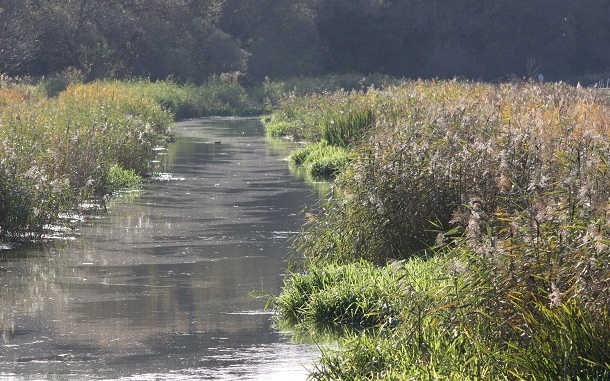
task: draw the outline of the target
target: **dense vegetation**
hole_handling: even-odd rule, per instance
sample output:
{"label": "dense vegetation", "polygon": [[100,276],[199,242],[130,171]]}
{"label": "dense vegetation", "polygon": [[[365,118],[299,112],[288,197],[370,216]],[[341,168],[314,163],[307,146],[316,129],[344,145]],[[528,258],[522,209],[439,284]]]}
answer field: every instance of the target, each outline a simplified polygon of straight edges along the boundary
{"label": "dense vegetation", "polygon": [[496,81],[511,76],[532,77],[542,72],[548,80],[580,80],[583,84],[609,78],[610,26],[607,21],[610,14],[610,4],[604,0],[496,0],[492,1],[402,0],[125,0],[0,0],[0,74],[46,76],[73,68],[85,74],[87,80],[102,78],[148,77],[153,80],[171,77],[179,82],[189,81],[199,85],[211,76],[223,73],[237,80],[247,80],[258,84],[266,76],[272,78],[342,72],[381,73],[410,78],[451,78],[455,76]]}
{"label": "dense vegetation", "polygon": [[368,82],[361,77],[352,75],[294,79],[280,82],[264,81],[262,85],[246,87],[226,77],[213,76],[201,85],[185,84],[179,85],[172,81],[127,80],[123,81],[109,80],[84,83],[82,73],[75,70],[69,70],[64,73],[41,79],[12,79],[6,76],[0,76],[0,199],[0,240],[41,237],[50,224],[62,223],[59,217],[78,210],[83,202],[103,203],[104,198],[122,188],[141,184],[142,177],[152,176],[151,162],[156,144],[163,144],[168,139],[169,125],[176,119],[207,116],[248,115],[260,115],[279,101],[284,93],[300,94],[327,91],[341,87],[359,88]]}
{"label": "dense vegetation", "polygon": [[[478,84],[455,81],[419,81],[377,90],[339,92],[303,97],[287,97],[279,102],[279,108],[267,121],[271,129],[281,125],[282,131],[329,143],[322,131],[339,122],[342,136],[358,136],[348,145],[350,161],[336,175],[333,194],[318,213],[312,213],[295,243],[305,257],[303,270],[289,278],[276,306],[284,320],[298,325],[306,332],[343,332],[340,351],[325,353],[313,377],[320,380],[487,379],[581,380],[610,378],[610,296],[609,203],[610,103],[606,91],[577,89],[566,85],[525,83],[501,85]],[[355,123],[366,116],[367,123]]]}
{"label": "dense vegetation", "polygon": [[283,90],[283,83],[268,84],[269,90],[263,87],[247,90],[239,84],[213,77],[200,86],[176,84],[170,81],[95,81],[84,84],[80,72],[68,71],[62,74],[41,80],[14,80],[2,75],[0,80],[0,240],[40,238],[52,224],[61,223],[60,217],[79,210],[80,204],[93,201],[102,204],[105,197],[119,189],[139,185],[143,177],[152,176],[151,162],[155,146],[163,143],[169,138],[169,125],[177,118],[217,115],[260,115],[264,109],[264,99],[276,99]]}
{"label": "dense vegetation", "polygon": [[121,84],[96,82],[87,85],[77,84],[71,86],[54,98],[49,98],[44,91],[44,87],[23,84],[15,85],[4,82],[0,92],[0,139],[2,146],[0,153],[0,239],[7,237],[39,236],[46,225],[56,221],[60,213],[69,211],[80,203],[96,196],[101,196],[119,188],[132,185],[138,181],[136,176],[147,173],[154,146],[162,136],[166,135],[172,116],[150,97],[144,95],[134,87]]}

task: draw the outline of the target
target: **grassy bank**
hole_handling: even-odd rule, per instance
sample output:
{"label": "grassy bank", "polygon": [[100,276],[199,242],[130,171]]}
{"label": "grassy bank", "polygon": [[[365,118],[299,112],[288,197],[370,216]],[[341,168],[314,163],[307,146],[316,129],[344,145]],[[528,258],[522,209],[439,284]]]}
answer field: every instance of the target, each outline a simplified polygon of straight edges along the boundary
{"label": "grassy bank", "polygon": [[[511,379],[562,380],[607,379],[610,375],[610,304],[610,263],[608,210],[610,195],[608,170],[610,105],[606,94],[596,90],[577,89],[559,84],[524,84],[494,85],[429,81],[363,92],[341,92],[281,101],[277,119],[302,132],[300,136],[316,138],[336,115],[350,115],[346,110],[371,110],[373,123],[361,130],[360,138],[349,145],[351,162],[337,176],[334,195],[317,214],[312,214],[295,244],[306,259],[303,273],[291,277],[278,301],[279,313],[309,330],[316,325],[345,326],[336,316],[352,316],[357,306],[370,306],[360,311],[366,316],[388,316],[382,301],[392,300],[392,322],[372,320],[365,334],[346,334],[340,352],[325,353],[313,378],[322,380],[361,379]],[[347,286],[343,271],[356,272],[350,277],[368,285],[385,284],[376,277],[387,277],[388,265],[393,268],[387,296],[372,292],[358,293],[359,285]],[[363,260],[378,265],[377,271],[352,267]],[[309,295],[294,303],[285,301],[292,295]],[[315,279],[318,272],[325,272],[324,282]]]}
{"label": "grassy bank", "polygon": [[[44,232],[44,227],[57,221],[58,215],[93,197],[99,198],[121,188],[137,185],[142,177],[149,174],[153,148],[168,132],[168,127],[174,120],[194,117],[238,115],[243,116],[264,114],[266,108],[272,107],[286,94],[306,94],[323,91],[335,90],[340,87],[357,88],[369,83],[356,75],[332,76],[321,78],[298,78],[282,81],[266,81],[260,85],[246,86],[235,77],[228,75],[214,76],[201,86],[178,84],[170,80],[153,82],[147,80],[105,81],[83,84],[80,72],[73,70],[41,79],[28,78],[16,80],[0,77],[0,206],[0,240],[40,237]],[[382,77],[371,77],[370,80],[387,81]]]}
{"label": "grassy bank", "polygon": [[154,147],[162,136],[166,136],[173,115],[166,111],[152,98],[118,82],[97,82],[89,84],[74,84],[54,97],[48,97],[36,86],[21,85],[12,87],[7,85],[0,88],[0,139],[2,146],[0,153],[0,238],[38,237],[42,234],[45,226],[55,221],[58,215],[93,197],[108,194],[121,187],[133,185],[139,181],[139,176],[147,174]]}
{"label": "grassy bank", "polygon": [[335,92],[316,93],[305,96],[299,96],[291,94],[278,100],[276,108],[271,114],[264,116],[263,121],[268,135],[278,137],[288,136],[294,139],[304,141],[309,144],[295,152],[288,158],[293,165],[305,167],[307,176],[313,180],[326,179],[331,179],[343,169],[349,160],[349,147],[357,145],[364,136],[365,132],[375,124],[375,100],[372,96],[376,91],[353,90],[349,91],[342,90]]}

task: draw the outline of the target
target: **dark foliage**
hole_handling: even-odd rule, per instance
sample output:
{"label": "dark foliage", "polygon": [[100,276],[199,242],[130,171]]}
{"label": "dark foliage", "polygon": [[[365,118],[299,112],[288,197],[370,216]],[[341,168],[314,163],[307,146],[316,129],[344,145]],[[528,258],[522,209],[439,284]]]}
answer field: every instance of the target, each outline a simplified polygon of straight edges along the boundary
{"label": "dark foliage", "polygon": [[49,75],[72,67],[92,78],[148,77],[155,79],[170,77],[180,81],[201,82],[213,74],[242,72],[247,74],[238,78],[259,81],[266,76],[273,78],[339,72],[382,73],[412,78],[423,77],[462,77],[494,81],[543,75],[549,80],[579,80],[585,84],[606,78],[610,69],[610,24],[606,22],[610,14],[610,3],[604,0],[536,0],[453,1],[443,0],[213,0],[205,1],[183,0],[0,0],[0,72],[11,75]]}

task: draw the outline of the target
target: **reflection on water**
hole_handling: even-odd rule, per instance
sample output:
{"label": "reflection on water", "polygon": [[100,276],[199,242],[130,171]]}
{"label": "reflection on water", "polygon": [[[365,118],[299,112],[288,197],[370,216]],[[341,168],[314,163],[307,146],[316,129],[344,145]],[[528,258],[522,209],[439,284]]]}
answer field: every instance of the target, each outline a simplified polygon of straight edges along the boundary
{"label": "reflection on water", "polygon": [[252,291],[279,293],[289,253],[289,238],[298,230],[302,221],[300,211],[316,198],[307,185],[291,176],[284,159],[294,143],[286,141],[266,143],[259,121],[244,119],[181,121],[175,129],[179,139],[160,155],[159,172],[171,175],[145,185],[138,196],[129,195],[130,200],[111,204],[109,214],[93,216],[75,227],[75,240],[58,241],[37,248],[17,249],[10,252],[23,258],[0,260],[0,329],[0,380],[15,379],[231,380],[306,379],[306,370],[318,355],[316,348],[291,343],[290,339],[272,327],[271,315],[263,309],[266,301],[246,296]]}

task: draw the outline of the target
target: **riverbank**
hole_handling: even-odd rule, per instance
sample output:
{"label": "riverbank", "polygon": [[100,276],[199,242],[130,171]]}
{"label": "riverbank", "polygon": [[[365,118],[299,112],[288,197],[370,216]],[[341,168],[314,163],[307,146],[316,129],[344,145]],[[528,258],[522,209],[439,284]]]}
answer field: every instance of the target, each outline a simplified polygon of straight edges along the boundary
{"label": "riverbank", "polygon": [[333,194],[319,213],[313,213],[294,243],[304,258],[276,301],[276,309],[283,320],[305,332],[340,332],[340,350],[326,352],[312,375],[315,380],[492,379],[598,379],[610,376],[610,317],[608,313],[610,266],[608,207],[610,196],[608,169],[610,105],[607,94],[595,89],[578,89],[562,84],[527,83],[496,85],[419,80],[398,86],[281,99],[278,108],[267,120],[271,130],[278,126],[286,133],[329,144],[328,136],[342,136],[329,145],[348,147],[350,160],[336,175]]}
{"label": "riverbank", "polygon": [[137,184],[140,176],[147,174],[155,145],[167,135],[172,116],[151,98],[117,82],[96,82],[89,84],[74,84],[54,97],[48,97],[40,86],[26,85],[3,85],[0,91],[0,138],[3,148],[0,154],[0,239],[36,239],[44,233],[45,227],[57,221],[60,214],[68,212],[83,202],[109,194],[119,188]]}
{"label": "riverbank", "polygon": [[297,78],[281,81],[266,81],[256,86],[245,86],[233,77],[214,76],[202,85],[177,84],[171,81],[157,81],[139,80],[82,82],[80,72],[69,70],[51,77],[40,79],[13,79],[0,76],[0,140],[3,146],[0,157],[0,241],[35,240],[43,236],[49,225],[63,223],[58,216],[72,211],[84,202],[104,203],[104,198],[121,188],[137,186],[141,179],[153,175],[151,163],[157,145],[171,140],[169,126],[176,120],[208,116],[259,116],[274,107],[285,94],[300,95],[330,91],[340,88],[363,88],[375,82],[386,82],[391,80],[381,76],[363,77],[355,74],[314,78]]}

